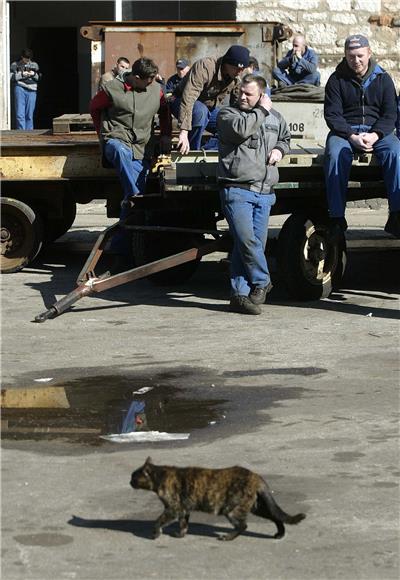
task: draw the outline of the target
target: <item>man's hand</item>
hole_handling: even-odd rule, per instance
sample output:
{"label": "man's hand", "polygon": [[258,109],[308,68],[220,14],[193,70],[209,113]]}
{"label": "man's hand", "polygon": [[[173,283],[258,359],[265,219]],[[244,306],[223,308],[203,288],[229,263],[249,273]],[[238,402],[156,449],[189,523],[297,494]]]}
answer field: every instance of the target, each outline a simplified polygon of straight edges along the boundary
{"label": "man's hand", "polygon": [[278,149],[272,149],[269,155],[268,160],[268,165],[273,165],[277,163],[281,160],[283,156],[281,151]]}
{"label": "man's hand", "polygon": [[167,135],[164,135],[160,136],[160,152],[166,154],[166,153],[170,153],[171,149],[171,137],[170,137]]}
{"label": "man's hand", "polygon": [[365,152],[371,152],[373,149],[373,145],[378,139],[378,135],[375,133],[362,133],[360,134],[353,134],[349,137],[349,141],[353,144],[355,148]]}
{"label": "man's hand", "polygon": [[186,130],[181,130],[179,136],[177,147],[178,150],[184,155],[186,155],[190,150],[190,146],[188,138],[188,131]]}
{"label": "man's hand", "polygon": [[363,139],[364,145],[370,149],[368,150],[373,150],[373,145],[379,140],[379,136],[377,133],[373,132],[371,133],[362,133],[361,135]]}
{"label": "man's hand", "polygon": [[265,109],[269,111],[272,109],[272,102],[268,95],[264,94],[259,98],[258,105],[262,106]]}

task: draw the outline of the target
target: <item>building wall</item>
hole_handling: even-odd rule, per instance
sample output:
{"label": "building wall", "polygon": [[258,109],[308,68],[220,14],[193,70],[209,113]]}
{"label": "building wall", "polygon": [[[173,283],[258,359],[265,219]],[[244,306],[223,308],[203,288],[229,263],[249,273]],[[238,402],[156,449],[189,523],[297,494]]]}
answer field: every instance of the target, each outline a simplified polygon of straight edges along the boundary
{"label": "building wall", "polygon": [[[304,33],[308,44],[320,54],[321,85],[325,85],[328,78],[343,56],[344,39],[350,34],[359,33],[366,35],[370,40],[370,45],[376,59],[391,75],[400,91],[400,0],[237,0],[236,19],[240,21],[277,21],[288,25],[295,32]],[[291,46],[291,41],[283,43],[282,47],[284,54]]]}

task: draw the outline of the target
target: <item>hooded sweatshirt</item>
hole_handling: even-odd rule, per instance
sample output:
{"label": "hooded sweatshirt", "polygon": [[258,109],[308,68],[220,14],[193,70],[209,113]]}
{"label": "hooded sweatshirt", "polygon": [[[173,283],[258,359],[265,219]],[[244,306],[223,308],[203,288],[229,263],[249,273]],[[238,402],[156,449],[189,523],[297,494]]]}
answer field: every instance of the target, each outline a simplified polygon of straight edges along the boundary
{"label": "hooded sweatshirt", "polygon": [[[28,90],[33,91],[37,91],[38,82],[40,77],[39,68],[38,64],[33,61],[29,61],[28,63],[24,63],[24,61],[20,60],[12,63],[11,66],[11,82]],[[30,70],[35,72],[34,76],[26,77],[23,76],[23,70]]]}
{"label": "hooded sweatshirt", "polygon": [[344,58],[328,80],[325,90],[324,116],[329,129],[336,135],[347,139],[356,132],[351,126],[364,125],[371,126],[370,132],[376,132],[381,138],[393,132],[395,127],[397,102],[394,84],[389,74],[371,58],[367,72],[363,78],[357,77]]}

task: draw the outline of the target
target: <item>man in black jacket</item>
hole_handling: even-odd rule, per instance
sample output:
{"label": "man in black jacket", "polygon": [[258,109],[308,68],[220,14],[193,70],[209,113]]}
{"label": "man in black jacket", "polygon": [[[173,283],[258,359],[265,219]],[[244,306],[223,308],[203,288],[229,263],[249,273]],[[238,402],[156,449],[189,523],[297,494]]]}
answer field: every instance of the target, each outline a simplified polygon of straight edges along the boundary
{"label": "man in black jacket", "polygon": [[343,238],[347,225],[345,218],[346,195],[351,166],[355,152],[373,152],[382,168],[389,202],[389,217],[385,227],[386,232],[400,239],[400,142],[394,134],[397,112],[397,103],[395,87],[391,77],[371,58],[372,54],[367,37],[357,34],[348,37],[345,42],[345,57],[330,77],[326,86],[325,95],[324,116],[330,131],[327,139],[325,153],[325,174],[327,197],[330,219],[330,236],[332,241],[338,241]]}

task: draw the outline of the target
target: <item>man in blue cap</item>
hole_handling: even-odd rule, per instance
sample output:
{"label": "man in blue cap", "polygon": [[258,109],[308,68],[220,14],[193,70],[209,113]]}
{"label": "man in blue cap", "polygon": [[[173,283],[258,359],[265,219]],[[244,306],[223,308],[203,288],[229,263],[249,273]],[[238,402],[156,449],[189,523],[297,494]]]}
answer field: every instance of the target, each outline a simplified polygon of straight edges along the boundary
{"label": "man in blue cap", "polygon": [[166,85],[166,93],[167,97],[172,94],[174,90],[179,84],[189,71],[190,69],[190,64],[188,60],[181,58],[176,61],[176,73],[168,78]]}
{"label": "man in blue cap", "polygon": [[200,59],[194,63],[187,75],[174,91],[175,100],[170,105],[172,114],[177,118],[180,131],[178,143],[178,148],[182,154],[187,154],[190,149],[198,151],[201,147],[202,135],[206,129],[214,134],[216,130],[216,118],[219,110],[225,98],[233,93],[238,95],[239,75],[248,65],[249,59],[249,51],[246,47],[233,44],[221,58],[209,57]]}
{"label": "man in blue cap", "polygon": [[382,169],[388,197],[389,215],[384,231],[400,239],[400,142],[394,134],[397,112],[397,102],[395,86],[389,74],[373,60],[368,38],[359,34],[355,34],[348,37],[345,42],[345,56],[328,80],[325,90],[324,116],[330,130],[326,143],[324,164],[327,199],[330,219],[329,237],[333,243],[343,241],[347,225],[345,218],[346,196],[351,167],[355,152],[374,153]]}

